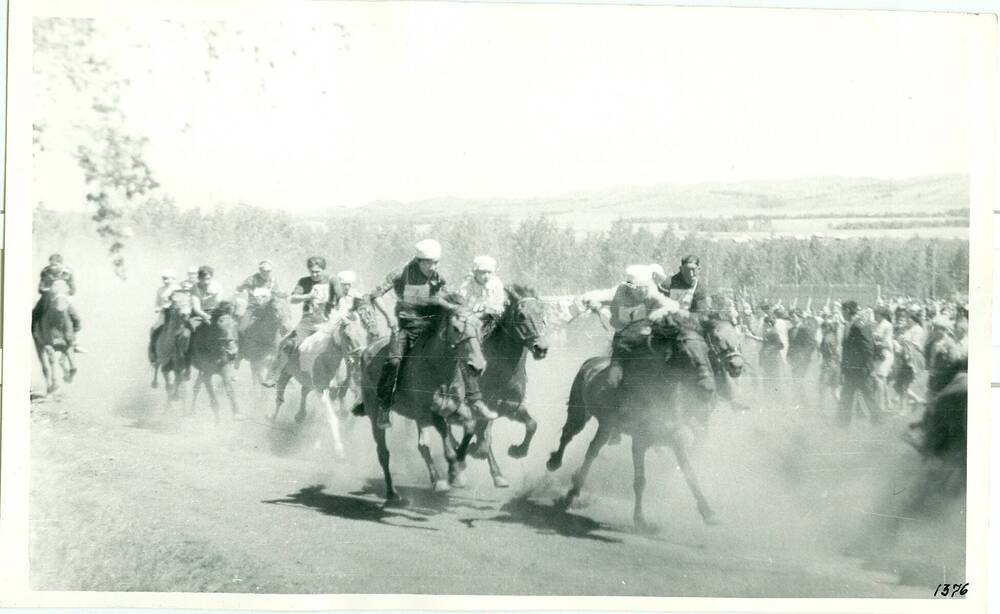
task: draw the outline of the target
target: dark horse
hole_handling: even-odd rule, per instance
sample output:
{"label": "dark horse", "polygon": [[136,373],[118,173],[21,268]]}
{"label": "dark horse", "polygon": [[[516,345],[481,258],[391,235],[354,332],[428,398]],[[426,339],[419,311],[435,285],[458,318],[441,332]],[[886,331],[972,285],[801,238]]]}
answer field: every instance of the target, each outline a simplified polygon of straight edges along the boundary
{"label": "dark horse", "polygon": [[[507,298],[504,310],[498,319],[495,327],[482,343],[488,367],[479,381],[486,404],[504,417],[525,424],[525,434],[522,443],[508,447],[508,454],[515,459],[527,456],[531,441],[537,429],[537,424],[530,414],[524,402],[527,381],[526,364],[528,353],[536,360],[544,359],[548,351],[544,306],[533,290],[513,283],[506,291]],[[492,421],[480,420],[475,431],[476,442],[469,452],[475,456],[487,459],[495,487],[504,488],[510,486],[501,471],[492,449],[491,429]]]}
{"label": "dark horse", "polygon": [[191,336],[191,327],[188,321],[188,316],[175,306],[171,306],[165,310],[165,322],[156,339],[153,349],[153,356],[154,376],[151,384],[153,388],[158,387],[158,377],[161,372],[164,379],[168,402],[176,401],[180,399],[182,388],[180,382],[188,378],[188,354]]}
{"label": "dark horse", "polygon": [[[280,339],[287,327],[289,315],[286,301],[265,288],[257,288],[250,294],[250,301],[239,322],[239,360],[249,361],[251,368],[251,382],[258,387],[264,378],[264,372],[273,362]],[[237,361],[237,371],[239,366]]]}
{"label": "dark horse", "polygon": [[[704,428],[715,392],[715,378],[707,367],[710,345],[718,352],[728,376],[739,377],[744,362],[738,350],[739,336],[730,323],[712,318],[700,324],[691,317],[671,316],[664,320],[656,319],[649,341],[624,362],[624,376],[619,387],[613,387],[606,372],[611,358],[595,357],[585,361],[574,380],[568,403],[568,414],[557,449],[546,464],[550,472],[560,468],[566,445],[581,431],[592,416],[598,419],[598,429],[587,450],[583,465],[573,477],[571,489],[558,504],[568,507],[581,491],[592,463],[616,430],[630,435],[632,442],[635,502],[633,518],[638,529],[646,531],[654,529],[644,518],[642,501],[645,485],[645,452],[652,446],[665,445],[673,450],[704,521],[708,524],[716,524],[715,515],[703,493],[690,463],[689,451],[694,435],[692,429]],[[680,408],[681,391],[690,399],[691,405]]]}
{"label": "dark horse", "polygon": [[[482,350],[480,318],[465,310],[449,310],[442,308],[433,317],[427,332],[417,339],[401,366],[396,395],[391,409],[400,415],[415,420],[418,428],[418,449],[428,468],[433,489],[438,492],[448,491],[450,486],[463,486],[464,458],[457,451],[448,433],[448,421],[457,422],[456,410],[464,398],[463,363],[480,375],[486,368],[486,360]],[[389,450],[386,439],[386,431],[377,427],[374,417],[378,411],[377,384],[381,370],[388,356],[388,339],[380,339],[362,352],[362,384],[363,412],[369,416],[379,462],[384,473],[387,505],[406,505],[394,488],[389,466]],[[443,479],[431,454],[430,443],[435,430],[441,438],[448,467],[448,480]],[[467,432],[459,446],[460,450],[466,450],[472,434]],[[446,297],[453,302],[460,300]]]}
{"label": "dark horse", "polygon": [[42,299],[41,314],[31,331],[37,354],[42,366],[47,388],[47,393],[51,394],[57,392],[59,387],[56,369],[61,366],[64,380],[68,383],[72,381],[77,371],[73,358],[73,347],[75,336],[80,329],[80,319],[68,296],[68,287],[64,281],[57,281]]}
{"label": "dark horse", "polygon": [[199,371],[194,384],[190,410],[193,414],[200,388],[204,384],[210,399],[211,407],[216,422],[219,423],[219,406],[212,380],[212,376],[219,375],[224,392],[230,403],[233,419],[242,421],[243,417],[237,402],[233,385],[235,373],[234,364],[237,354],[238,325],[234,317],[231,303],[223,301],[213,311],[211,315],[212,320],[197,327],[192,333],[190,343],[190,358],[192,366]]}

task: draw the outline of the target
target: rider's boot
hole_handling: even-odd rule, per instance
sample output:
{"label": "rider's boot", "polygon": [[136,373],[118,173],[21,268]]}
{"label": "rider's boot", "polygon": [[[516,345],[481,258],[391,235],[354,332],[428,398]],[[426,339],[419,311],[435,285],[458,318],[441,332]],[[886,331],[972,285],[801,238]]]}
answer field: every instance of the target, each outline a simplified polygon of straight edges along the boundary
{"label": "rider's boot", "polygon": [[379,402],[377,411],[375,417],[375,427],[383,429],[391,428],[390,409],[393,403],[401,361],[394,359],[389,359],[384,364],[381,372],[376,391]]}

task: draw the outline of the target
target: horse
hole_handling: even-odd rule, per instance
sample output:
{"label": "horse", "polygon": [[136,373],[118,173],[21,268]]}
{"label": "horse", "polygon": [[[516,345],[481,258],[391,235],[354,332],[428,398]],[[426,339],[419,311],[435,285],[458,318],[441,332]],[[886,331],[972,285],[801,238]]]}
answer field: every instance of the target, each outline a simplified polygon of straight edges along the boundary
{"label": "horse", "polygon": [[153,359],[154,373],[151,387],[157,389],[159,373],[163,374],[168,403],[179,400],[181,395],[181,382],[189,377],[188,358],[192,329],[188,316],[175,305],[172,305],[165,310],[164,323],[157,336],[153,348]]}
{"label": "horse", "polygon": [[234,364],[237,354],[238,325],[234,317],[231,303],[223,301],[211,313],[212,320],[197,327],[191,335],[189,348],[191,365],[199,372],[194,384],[190,412],[194,412],[198,395],[202,384],[206,388],[216,423],[220,421],[219,404],[212,381],[214,375],[220,376],[224,393],[229,401],[234,421],[245,418],[240,411],[233,385],[235,373]]}
{"label": "horse", "polygon": [[56,280],[42,301],[41,314],[31,331],[36,351],[42,367],[48,394],[56,393],[59,388],[57,373],[57,367],[63,371],[63,378],[66,383],[72,382],[77,370],[73,357],[73,347],[76,335],[80,329],[80,317],[68,298],[68,286],[65,281]]}
{"label": "horse", "polygon": [[[488,365],[479,382],[486,404],[504,417],[525,424],[525,434],[522,443],[508,447],[508,454],[515,459],[527,456],[531,441],[537,429],[537,425],[524,403],[527,378],[526,361],[529,351],[535,360],[543,360],[549,351],[546,335],[545,307],[532,289],[514,283],[507,290],[505,307],[493,330],[483,341],[483,350]],[[510,486],[503,475],[492,449],[491,429],[492,421],[478,420],[475,433],[476,441],[469,452],[474,456],[487,459],[494,484],[498,489]]]}
{"label": "horse", "polygon": [[[447,421],[458,422],[457,410],[464,397],[463,364],[479,375],[486,369],[486,360],[482,350],[481,320],[472,313],[462,309],[442,309],[431,315],[430,327],[414,344],[400,368],[397,391],[391,410],[416,422],[418,429],[418,449],[429,471],[432,488],[435,492],[447,492],[451,486],[463,486],[464,456],[473,433],[466,432],[458,447],[463,453],[459,455],[450,437]],[[362,351],[362,404],[355,408],[355,414],[367,414],[371,421],[371,427],[386,485],[386,506],[404,506],[408,503],[394,489],[389,463],[390,455],[385,431],[375,423],[379,405],[377,389],[380,374],[389,354],[389,339],[380,339]],[[435,430],[441,438],[448,467],[448,480],[441,477],[430,451],[430,440]]]}
{"label": "horse", "polygon": [[[573,476],[571,489],[557,504],[566,509],[580,493],[592,464],[601,449],[617,431],[631,435],[634,472],[634,505],[633,520],[640,531],[652,531],[656,528],[644,519],[643,498],[645,486],[645,456],[649,447],[664,445],[672,449],[705,524],[717,524],[717,518],[702,490],[690,462],[689,449],[693,441],[693,431],[706,426],[715,391],[715,376],[708,365],[710,347],[715,348],[728,377],[738,378],[744,366],[736,330],[721,320],[710,318],[699,324],[692,317],[660,319],[658,312],[653,312],[653,331],[646,343],[623,361],[624,377],[616,389],[608,378],[609,357],[591,357],[584,362],[573,381],[569,397],[567,418],[563,427],[558,448],[549,458],[546,469],[553,472],[560,467],[566,446],[585,426],[591,417],[597,417],[598,429],[587,450],[583,465]],[[693,398],[693,403],[681,410],[678,396],[683,391]]]}
{"label": "horse", "polygon": [[[337,458],[344,458],[343,438],[341,431],[341,418],[349,413],[347,409],[360,395],[358,356],[367,343],[367,333],[359,318],[352,314],[345,315],[334,312],[330,320],[299,344],[286,364],[276,383],[276,405],[270,420],[275,423],[284,400],[284,392],[289,382],[294,378],[301,385],[300,408],[294,419],[297,424],[303,422],[306,416],[306,405],[309,392],[313,390],[320,392],[333,439],[334,453]],[[347,395],[353,395],[356,399],[349,400]]]}
{"label": "horse", "polygon": [[251,367],[251,382],[258,387],[262,381],[264,373],[273,362],[281,336],[290,319],[286,302],[267,288],[255,288],[250,296],[250,302],[239,320],[239,353],[236,366],[238,371],[240,360],[247,360]]}

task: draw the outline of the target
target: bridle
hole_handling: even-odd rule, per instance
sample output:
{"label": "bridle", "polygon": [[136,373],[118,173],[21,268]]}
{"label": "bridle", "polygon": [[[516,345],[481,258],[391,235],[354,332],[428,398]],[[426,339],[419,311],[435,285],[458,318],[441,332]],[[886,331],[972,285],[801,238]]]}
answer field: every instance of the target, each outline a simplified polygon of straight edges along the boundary
{"label": "bridle", "polygon": [[511,324],[507,321],[512,318],[515,313],[524,314],[524,310],[525,304],[531,301],[540,301],[537,297],[531,296],[516,298],[510,296],[506,304],[506,307],[497,324],[497,328],[502,330],[510,336],[518,338],[525,342],[532,341],[540,337],[536,330],[525,321],[517,322],[512,323],[514,328],[513,332],[507,327]]}

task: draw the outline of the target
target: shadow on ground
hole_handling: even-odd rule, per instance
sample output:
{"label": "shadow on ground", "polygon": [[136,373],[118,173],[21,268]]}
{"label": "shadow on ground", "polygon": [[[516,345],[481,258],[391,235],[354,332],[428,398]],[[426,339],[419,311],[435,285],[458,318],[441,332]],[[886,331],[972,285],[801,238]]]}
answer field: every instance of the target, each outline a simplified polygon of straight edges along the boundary
{"label": "shadow on ground", "polygon": [[388,521],[401,520],[412,522],[426,522],[431,515],[416,509],[404,509],[388,508],[378,502],[369,499],[351,495],[337,495],[322,492],[326,485],[319,484],[306,487],[282,499],[266,500],[261,502],[268,504],[296,506],[310,508],[327,515],[349,520],[372,522],[402,528],[437,531],[437,528],[408,524],[402,524]]}
{"label": "shadow on ground", "polygon": [[618,532],[613,527],[580,515],[571,513],[554,504],[545,505],[531,500],[526,497],[517,497],[509,501],[500,509],[501,514],[492,518],[478,519],[461,519],[462,522],[472,529],[477,522],[487,521],[523,525],[534,529],[543,534],[555,534],[571,538],[588,539],[608,543],[622,543],[621,539],[598,534],[597,532]]}

